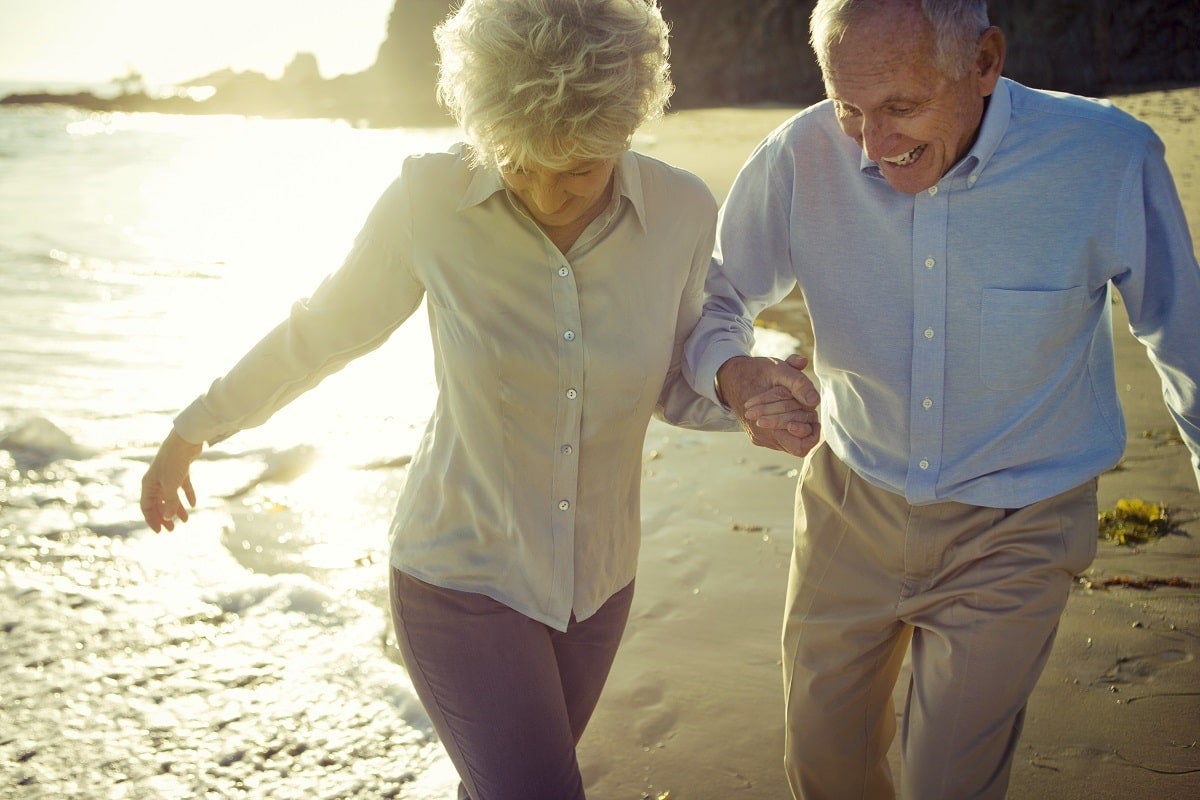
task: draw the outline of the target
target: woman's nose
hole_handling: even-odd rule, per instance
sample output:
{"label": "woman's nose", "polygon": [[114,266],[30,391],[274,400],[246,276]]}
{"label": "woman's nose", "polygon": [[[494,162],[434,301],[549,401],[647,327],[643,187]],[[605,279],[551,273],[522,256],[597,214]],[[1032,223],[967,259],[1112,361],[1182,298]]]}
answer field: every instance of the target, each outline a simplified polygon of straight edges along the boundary
{"label": "woman's nose", "polygon": [[561,203],[559,197],[560,193],[552,182],[540,181],[535,181],[529,191],[531,200],[542,213],[550,213],[559,209]]}

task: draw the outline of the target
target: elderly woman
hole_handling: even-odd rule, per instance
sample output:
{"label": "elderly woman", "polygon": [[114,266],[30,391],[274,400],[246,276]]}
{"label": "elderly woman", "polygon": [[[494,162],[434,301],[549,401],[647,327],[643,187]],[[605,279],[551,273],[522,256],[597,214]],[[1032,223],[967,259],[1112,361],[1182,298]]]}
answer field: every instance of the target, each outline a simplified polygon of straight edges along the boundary
{"label": "elderly woman", "polygon": [[[412,682],[461,777],[460,797],[564,800],[585,797],[575,751],[605,681],[630,609],[640,536],[639,488],[643,439],[651,414],[685,426],[736,430],[735,418],[694,392],[679,375],[681,345],[697,321],[714,239],[716,204],[698,178],[627,149],[637,127],[661,112],[670,92],[665,24],[654,0],[468,0],[435,32],[442,62],[438,94],[460,123],[466,142],[445,152],[411,157],[375,207],[344,264],[229,372],[180,414],[143,480],[142,511],[154,531],[188,519],[180,491],[195,505],[188,464],[209,444],[257,424],[352,359],[380,345],[425,299],[434,343],[438,400],[399,499],[390,533],[391,601],[396,635]],[[815,403],[815,392],[793,362],[776,364],[775,391]],[[786,414],[803,425],[815,416],[794,401]]]}

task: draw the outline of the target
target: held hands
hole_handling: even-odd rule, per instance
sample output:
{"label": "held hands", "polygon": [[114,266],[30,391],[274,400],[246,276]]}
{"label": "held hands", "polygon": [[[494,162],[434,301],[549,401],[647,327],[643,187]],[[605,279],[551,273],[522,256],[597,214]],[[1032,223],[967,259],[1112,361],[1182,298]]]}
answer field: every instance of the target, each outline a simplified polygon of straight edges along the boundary
{"label": "held hands", "polygon": [[718,391],[724,401],[734,412],[754,444],[803,457],[818,443],[821,435],[819,417],[815,409],[821,400],[810,379],[800,371],[809,363],[805,357],[794,353],[785,360],[765,357],[740,356],[727,360],[719,369],[717,375]]}
{"label": "held hands", "polygon": [[143,477],[140,505],[145,521],[156,534],[164,527],[168,531],[173,531],[176,518],[181,522],[188,521],[188,509],[181,500],[179,493],[181,488],[189,505],[194,508],[196,503],[196,496],[190,480],[190,465],[202,451],[203,445],[189,443],[172,430],[162,444]]}

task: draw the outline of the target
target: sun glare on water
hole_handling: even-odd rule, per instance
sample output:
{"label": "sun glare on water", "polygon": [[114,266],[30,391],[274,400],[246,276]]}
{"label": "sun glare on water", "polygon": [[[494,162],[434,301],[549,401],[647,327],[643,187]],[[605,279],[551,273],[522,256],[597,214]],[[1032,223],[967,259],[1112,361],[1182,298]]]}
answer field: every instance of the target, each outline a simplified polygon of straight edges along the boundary
{"label": "sun glare on water", "polygon": [[[337,268],[378,196],[397,175],[406,154],[445,147],[454,138],[451,130],[358,130],[338,122],[116,114],[87,116],[69,126],[72,138],[103,137],[105,147],[135,147],[146,141],[159,164],[125,174],[120,168],[100,168],[95,178],[131,207],[108,217],[123,242],[114,270],[131,272],[138,291],[111,304],[112,313],[139,320],[145,334],[114,346],[137,347],[142,373],[126,382],[156,396],[163,408],[181,408],[233,365],[264,334],[286,317],[293,302],[310,294],[325,275]],[[194,473],[202,505],[227,515],[226,546],[244,566],[261,573],[308,571],[327,573],[378,560],[405,458],[414,450],[433,403],[432,357],[422,308],[378,351],[358,359],[285,408],[261,428],[244,431],[213,449],[247,456],[198,464]]]}

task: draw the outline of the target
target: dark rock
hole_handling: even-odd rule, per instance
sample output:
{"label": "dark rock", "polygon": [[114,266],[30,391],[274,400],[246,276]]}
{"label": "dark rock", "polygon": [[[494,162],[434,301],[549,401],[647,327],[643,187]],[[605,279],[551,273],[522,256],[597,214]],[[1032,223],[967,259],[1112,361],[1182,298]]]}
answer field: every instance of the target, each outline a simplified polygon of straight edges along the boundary
{"label": "dark rock", "polygon": [[[189,82],[183,87],[212,86],[213,96],[199,101],[190,96],[150,97],[133,84],[115,98],[102,98],[88,93],[63,95],[45,93],[13,95],[0,100],[8,104],[56,103],[103,111],[159,111],[169,113],[230,113],[265,116],[341,118],[377,126],[451,124],[435,100],[436,52],[430,32],[453,9],[450,0],[396,0],[375,64],[361,73],[323,79],[312,54],[299,53],[279,80],[273,81],[258,73],[222,70]],[[1165,3],[1153,0],[1029,0],[1022,3],[992,2],[992,22],[1004,29],[1009,43],[1005,74],[1030,86],[1097,96],[1200,82],[1200,10],[1195,3]],[[677,90],[671,105],[676,108],[773,103],[802,106],[823,97],[820,75],[808,43],[808,17],[815,0],[660,0],[672,28],[672,65]]]}
{"label": "dark rock", "polygon": [[[1005,32],[1008,44],[1005,74],[1030,86],[1097,96],[1200,82],[1200,6],[1194,3],[1165,3],[1154,0],[1029,0],[1019,3],[991,2],[991,21]],[[756,0],[733,3],[722,0],[661,0],[665,16],[672,22],[673,72],[678,89],[672,104],[675,108],[772,102],[803,106],[824,96],[820,75],[808,42],[808,19],[815,0]]]}

